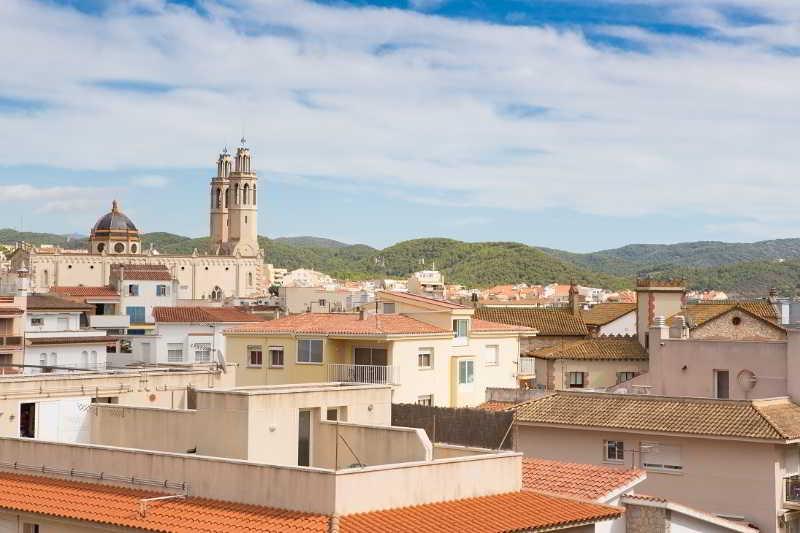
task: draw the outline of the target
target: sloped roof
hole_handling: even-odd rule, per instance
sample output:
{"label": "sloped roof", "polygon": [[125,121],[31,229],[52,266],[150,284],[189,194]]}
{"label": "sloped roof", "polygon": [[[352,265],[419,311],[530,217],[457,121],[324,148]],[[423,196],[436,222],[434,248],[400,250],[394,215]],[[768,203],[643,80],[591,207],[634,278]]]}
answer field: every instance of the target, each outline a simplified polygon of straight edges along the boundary
{"label": "sloped roof", "polygon": [[440,328],[401,314],[384,314],[368,315],[362,320],[358,313],[304,313],[283,317],[278,319],[240,326],[230,329],[225,333],[297,334],[341,335],[360,336],[446,334],[453,334],[450,330]]}
{"label": "sloped roof", "polygon": [[560,391],[531,401],[517,407],[515,420],[528,423],[596,427],[693,435],[772,440],[777,441],[800,438],[800,407],[786,398],[744,401],[594,393]]}
{"label": "sloped roof", "polygon": [[530,351],[525,355],[545,359],[607,360],[646,360],[650,357],[647,352],[641,345],[636,338],[602,337],[582,340],[563,344],[559,344]]}
{"label": "sloped roof", "polygon": [[769,322],[773,325],[778,326],[778,318],[775,310],[769,302],[764,300],[736,301],[728,300],[723,301],[704,303],[693,303],[685,304],[680,312],[668,320],[669,325],[673,324],[676,316],[683,315],[687,321],[687,325],[691,328],[696,328],[728,312],[738,308],[750,314]]}
{"label": "sloped roof", "polygon": [[523,326],[488,321],[476,318],[472,318],[471,323],[471,329],[476,332],[520,332],[535,333],[535,329]]}
{"label": "sloped roof", "polygon": [[617,490],[625,488],[638,480],[643,481],[646,476],[646,471],[639,469],[623,470],[602,466],[555,461],[533,458],[523,458],[522,468],[523,472],[523,487],[526,489],[590,500],[598,500]]}
{"label": "sloped roof", "polygon": [[435,299],[405,292],[385,291],[378,291],[376,294],[379,300],[381,295],[386,295],[390,297],[408,301],[412,303],[416,303],[448,309],[465,309],[465,306],[446,300]]}
{"label": "sloped roof", "polygon": [[587,336],[589,333],[582,319],[573,315],[562,308],[545,308],[510,306],[477,307],[474,317],[479,319],[494,322],[529,327],[534,329],[538,332],[538,336]]}
{"label": "sloped roof", "polygon": [[76,312],[90,310],[94,310],[94,305],[76,302],[53,295],[45,294],[40,295],[31,295],[27,296],[27,308],[29,311],[34,310],[67,310]]}
{"label": "sloped roof", "polygon": [[180,306],[176,307],[153,307],[153,317],[156,322],[171,323],[223,323],[260,322],[265,321],[263,317],[242,311],[234,308],[190,306]]}
{"label": "sloped roof", "polygon": [[193,532],[218,533],[237,531],[327,533],[329,521],[328,516],[198,498],[168,500],[149,505],[143,518],[139,512],[139,501],[144,498],[164,496],[163,493],[10,473],[0,473],[0,508],[54,517],[84,521],[107,526],[138,528],[142,530],[175,533]]}
{"label": "sloped roof", "polygon": [[133,281],[170,281],[174,278],[166,265],[144,265],[122,264],[115,264],[111,266],[111,274],[118,279]]}
{"label": "sloped roof", "polygon": [[480,409],[493,412],[501,412],[511,410],[519,403],[515,402],[489,401],[487,401],[479,405],[477,408]]}
{"label": "sloped roof", "polygon": [[116,289],[106,286],[55,286],[50,289],[55,294],[77,297],[115,297],[119,295]]}
{"label": "sloped roof", "polygon": [[474,533],[501,533],[531,531],[542,531],[618,518],[622,513],[621,509],[604,505],[543,494],[531,491],[511,493],[422,505],[397,509],[344,516],[340,518],[340,532],[345,533],[405,532],[458,533],[467,531]]}
{"label": "sloped roof", "polygon": [[588,310],[581,310],[581,316],[585,324],[595,326],[602,326],[608,324],[629,313],[636,311],[636,303],[612,302],[607,303],[600,303],[593,306]]}

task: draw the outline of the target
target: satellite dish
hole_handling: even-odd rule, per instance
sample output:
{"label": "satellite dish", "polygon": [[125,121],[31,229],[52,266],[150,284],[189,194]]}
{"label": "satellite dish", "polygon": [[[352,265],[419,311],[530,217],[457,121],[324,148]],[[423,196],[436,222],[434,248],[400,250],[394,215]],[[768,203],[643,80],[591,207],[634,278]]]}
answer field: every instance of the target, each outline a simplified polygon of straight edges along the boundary
{"label": "satellite dish", "polygon": [[753,389],[756,385],[758,381],[756,374],[752,371],[748,369],[745,369],[740,371],[737,375],[737,382],[743,391],[749,391]]}
{"label": "satellite dish", "polygon": [[225,358],[221,350],[217,349],[216,352],[216,357],[218,364],[220,368],[223,373],[226,373],[226,363]]}

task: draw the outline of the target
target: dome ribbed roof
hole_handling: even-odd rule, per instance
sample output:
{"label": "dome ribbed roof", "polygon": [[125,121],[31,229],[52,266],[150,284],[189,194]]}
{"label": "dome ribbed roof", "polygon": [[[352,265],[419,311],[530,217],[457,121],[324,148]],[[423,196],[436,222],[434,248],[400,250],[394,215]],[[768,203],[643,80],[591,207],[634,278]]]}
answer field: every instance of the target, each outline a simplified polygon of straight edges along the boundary
{"label": "dome ribbed roof", "polygon": [[117,233],[134,234],[138,235],[138,230],[132,221],[118,209],[118,205],[115,200],[112,204],[112,210],[100,218],[92,229],[92,236],[99,234]]}

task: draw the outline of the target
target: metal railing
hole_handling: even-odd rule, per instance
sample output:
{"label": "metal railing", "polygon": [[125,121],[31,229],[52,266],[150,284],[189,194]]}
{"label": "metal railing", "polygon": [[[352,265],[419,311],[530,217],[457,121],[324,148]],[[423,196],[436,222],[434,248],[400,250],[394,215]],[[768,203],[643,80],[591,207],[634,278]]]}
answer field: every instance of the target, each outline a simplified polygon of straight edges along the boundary
{"label": "metal railing", "polygon": [[520,357],[519,360],[518,375],[535,375],[535,358],[531,357]]}
{"label": "metal railing", "polygon": [[785,478],[785,502],[795,504],[800,504],[800,476],[797,475]]}
{"label": "metal railing", "polygon": [[23,343],[23,338],[20,336],[0,336],[0,346],[13,347],[21,347]]}
{"label": "metal railing", "polygon": [[347,382],[381,384],[397,384],[397,369],[391,366],[385,365],[367,365],[345,364],[328,364],[327,369],[328,381],[333,382]]}

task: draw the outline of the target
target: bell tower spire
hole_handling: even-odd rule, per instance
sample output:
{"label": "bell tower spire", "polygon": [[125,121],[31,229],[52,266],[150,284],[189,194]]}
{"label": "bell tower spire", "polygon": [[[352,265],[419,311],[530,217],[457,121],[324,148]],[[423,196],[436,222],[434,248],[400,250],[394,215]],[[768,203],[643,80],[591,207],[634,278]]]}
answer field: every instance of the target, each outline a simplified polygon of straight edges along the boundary
{"label": "bell tower spire", "polygon": [[228,210],[228,216],[230,222],[226,252],[231,255],[256,256],[259,250],[257,227],[257,186],[258,178],[251,165],[251,155],[250,150],[246,145],[246,140],[243,136],[236,151],[234,168],[229,177],[230,204]]}
{"label": "bell tower spire", "polygon": [[229,202],[230,198],[229,179],[232,169],[231,157],[226,146],[220,154],[217,160],[217,174],[211,179],[210,228],[209,253],[216,255],[225,253],[225,249],[229,238]]}

